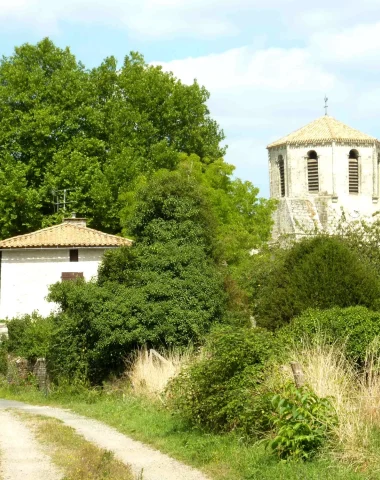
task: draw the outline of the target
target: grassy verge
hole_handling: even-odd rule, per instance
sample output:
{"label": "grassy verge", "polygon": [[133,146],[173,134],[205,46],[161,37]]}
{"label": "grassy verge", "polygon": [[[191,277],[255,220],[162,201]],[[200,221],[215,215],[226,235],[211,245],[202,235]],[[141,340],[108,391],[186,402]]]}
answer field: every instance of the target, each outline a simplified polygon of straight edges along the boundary
{"label": "grassy verge", "polygon": [[112,452],[97,447],[91,443],[85,440],[70,427],[65,426],[57,419],[35,415],[30,415],[19,411],[18,415],[34,432],[37,438],[46,448],[48,454],[56,465],[63,471],[65,480],[133,480],[134,477],[131,472],[130,468],[114,458]]}
{"label": "grassy verge", "polygon": [[103,421],[135,439],[151,445],[177,459],[202,470],[215,480],[305,480],[358,480],[379,478],[369,471],[363,472],[355,472],[349,467],[326,457],[303,463],[280,463],[260,445],[247,445],[234,435],[221,435],[207,434],[198,430],[190,429],[157,403],[132,396],[117,397],[113,395],[100,395],[89,392],[78,395],[59,393],[46,397],[33,390],[0,387],[0,398],[11,398],[31,403],[52,404],[67,407],[80,414]]}

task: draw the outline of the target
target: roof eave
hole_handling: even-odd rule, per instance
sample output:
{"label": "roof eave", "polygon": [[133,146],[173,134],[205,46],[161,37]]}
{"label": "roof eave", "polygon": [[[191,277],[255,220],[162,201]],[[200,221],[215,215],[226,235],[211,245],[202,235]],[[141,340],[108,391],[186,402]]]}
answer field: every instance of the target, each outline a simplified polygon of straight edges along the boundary
{"label": "roof eave", "polygon": [[327,140],[327,139],[296,141],[289,141],[281,143],[270,144],[266,147],[268,150],[272,148],[280,148],[290,146],[295,147],[299,146],[314,145],[323,145],[335,143],[340,144],[370,145],[375,145],[380,148],[380,140],[374,139],[363,139],[359,140],[355,139],[342,139],[336,138],[338,139],[331,139]]}
{"label": "roof eave", "polygon": [[117,245],[99,245],[95,246],[85,245],[61,245],[53,246],[49,245],[41,246],[0,246],[0,251],[5,250],[39,250],[46,249],[50,250],[65,249],[77,249],[81,248],[96,249],[113,248],[117,248],[125,246],[131,246],[133,242],[128,243]]}

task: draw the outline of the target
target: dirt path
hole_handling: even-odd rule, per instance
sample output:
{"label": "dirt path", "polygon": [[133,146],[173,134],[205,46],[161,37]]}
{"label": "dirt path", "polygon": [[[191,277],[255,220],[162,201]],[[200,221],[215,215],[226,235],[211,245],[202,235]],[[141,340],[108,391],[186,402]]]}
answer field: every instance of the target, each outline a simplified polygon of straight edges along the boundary
{"label": "dirt path", "polygon": [[28,428],[24,426],[22,422],[12,416],[12,414],[4,410],[0,410],[0,443],[1,461],[0,472],[5,480],[58,480],[64,477],[61,473],[51,462],[50,458],[44,454]]}
{"label": "dirt path", "polygon": [[[110,427],[98,421],[94,420],[72,413],[68,410],[58,408],[28,405],[18,402],[4,400],[0,400],[0,414],[3,414],[2,409],[16,408],[33,414],[49,416],[59,419],[67,425],[72,427],[87,440],[95,444],[104,449],[112,451],[118,459],[127,464],[131,465],[132,471],[137,475],[143,472],[143,480],[207,480],[206,476],[200,472],[179,462],[160,452],[137,441],[133,440]],[[0,443],[3,436],[3,430],[1,427],[0,432]],[[39,478],[48,480],[51,478],[42,476]],[[27,477],[33,479],[34,477]]]}

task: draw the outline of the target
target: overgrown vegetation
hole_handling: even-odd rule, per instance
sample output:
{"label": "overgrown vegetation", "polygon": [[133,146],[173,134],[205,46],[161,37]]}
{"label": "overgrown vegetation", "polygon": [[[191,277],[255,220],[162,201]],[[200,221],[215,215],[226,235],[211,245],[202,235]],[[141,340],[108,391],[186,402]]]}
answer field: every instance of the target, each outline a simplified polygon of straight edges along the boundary
{"label": "overgrown vegetation", "polygon": [[[0,341],[0,374],[6,374],[7,358],[22,356],[32,363],[39,357],[46,357],[52,382],[47,400],[73,405],[77,410],[95,416],[194,465],[203,467],[215,479],[327,478],[344,479],[377,478],[380,437],[379,339],[380,329],[380,222],[339,225],[335,236],[319,235],[283,247],[268,244],[274,202],[258,198],[258,190],[250,183],[232,177],[234,168],[224,162],[223,134],[206,107],[208,92],[196,83],[188,87],[158,67],[148,66],[137,52],[129,54],[120,68],[112,56],[90,72],[67,50],[62,50],[46,39],[34,46],[25,44],[0,62],[0,237],[23,233],[61,221],[61,214],[53,214],[51,192],[69,188],[71,208],[88,217],[91,227],[134,238],[133,246],[107,252],[95,280],[58,283],[51,287],[49,297],[60,309],[46,319],[34,314],[8,321],[9,339]],[[2,392],[42,400],[29,377],[10,386],[3,380]],[[297,360],[305,372],[305,385],[295,388],[288,367],[290,360]],[[146,354],[153,347],[168,358],[161,363]]]}
{"label": "overgrown vegetation", "polygon": [[296,243],[288,250],[280,255],[273,254],[273,263],[267,258],[269,265],[263,272],[263,277],[256,280],[255,307],[255,313],[259,324],[272,329],[285,325],[293,318],[309,308],[328,309],[336,306],[345,307],[360,305],[370,308],[377,309],[380,295],[379,273],[370,262],[363,259],[341,239],[337,237],[330,237],[322,235]]}
{"label": "overgrown vegetation", "polygon": [[296,388],[293,383],[288,383],[284,387],[282,392],[273,396],[271,400],[271,410],[268,416],[268,421],[273,430],[273,437],[265,443],[281,459],[302,459],[307,460],[316,455],[333,433],[334,429],[338,422],[337,416],[329,398],[320,398],[307,386]]}
{"label": "overgrown vegetation", "polygon": [[333,345],[340,342],[345,345],[345,355],[358,366],[363,366],[365,362],[368,350],[370,346],[377,343],[377,339],[380,338],[380,312],[370,310],[364,307],[356,306],[358,307],[341,308],[337,307],[330,309],[323,310],[313,309],[306,310],[302,315],[293,319],[290,324],[282,329],[279,333],[284,342],[295,343],[305,341],[309,343],[318,343],[322,338],[324,342]]}
{"label": "overgrown vegetation", "polygon": [[159,348],[184,347],[190,343],[199,345],[212,325],[223,321],[226,299],[222,278],[213,259],[215,237],[212,227],[212,213],[199,185],[178,172],[158,172],[147,185],[140,189],[135,211],[130,220],[136,240],[133,247],[107,252],[96,282],[67,282],[53,285],[49,298],[60,305],[62,312],[55,317],[55,329],[52,341],[54,346],[49,355],[51,369],[56,377],[79,376],[94,383],[99,383],[112,373],[120,373],[124,367],[125,358],[135,349],[145,346]]}
{"label": "overgrown vegetation", "polygon": [[266,428],[267,418],[261,413],[266,410],[269,401],[268,390],[262,385],[268,372],[268,361],[275,356],[275,343],[272,333],[259,329],[225,327],[215,329],[209,336],[200,356],[180,373],[170,384],[168,393],[171,400],[171,407],[192,425],[196,425],[214,431],[235,431],[250,437],[255,437],[257,432],[261,432]]}
{"label": "overgrown vegetation", "polygon": [[30,315],[25,315],[19,318],[14,319],[7,323],[8,331],[8,337],[5,341],[6,348],[15,356],[19,356],[27,359],[28,361],[33,362],[40,357],[46,357],[51,347],[51,341],[53,325],[53,317],[45,318],[34,312]]}

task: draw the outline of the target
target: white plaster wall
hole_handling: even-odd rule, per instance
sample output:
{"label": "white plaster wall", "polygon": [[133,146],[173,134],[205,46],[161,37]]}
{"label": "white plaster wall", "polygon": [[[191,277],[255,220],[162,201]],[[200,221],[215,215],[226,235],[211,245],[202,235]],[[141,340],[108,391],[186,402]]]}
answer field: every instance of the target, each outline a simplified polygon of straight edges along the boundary
{"label": "white plaster wall", "polygon": [[18,249],[2,250],[0,297],[0,318],[5,319],[36,311],[45,316],[57,308],[55,304],[47,302],[45,298],[48,293],[48,286],[61,280],[61,272],[83,272],[84,278],[88,280],[97,275],[98,266],[106,249],[85,248],[79,249],[78,262],[69,262],[69,249]]}

